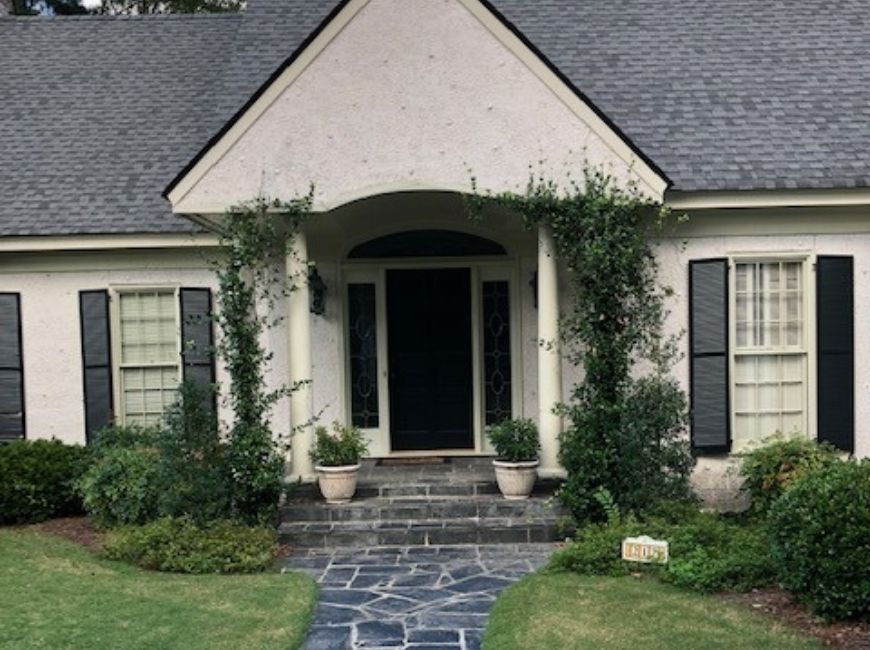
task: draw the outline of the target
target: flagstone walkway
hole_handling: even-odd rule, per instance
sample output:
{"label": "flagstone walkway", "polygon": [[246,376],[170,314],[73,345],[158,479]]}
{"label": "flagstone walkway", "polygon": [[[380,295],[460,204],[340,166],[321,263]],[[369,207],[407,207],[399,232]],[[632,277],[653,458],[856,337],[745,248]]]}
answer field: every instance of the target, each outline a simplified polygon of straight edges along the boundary
{"label": "flagstone walkway", "polygon": [[544,565],[554,548],[554,544],[524,544],[480,546],[434,546],[303,551],[287,560],[287,568],[306,571],[318,581],[321,592],[312,627],[303,650],[338,650],[348,648],[383,649],[438,649],[472,650],[479,649],[489,611],[498,594],[509,585]]}

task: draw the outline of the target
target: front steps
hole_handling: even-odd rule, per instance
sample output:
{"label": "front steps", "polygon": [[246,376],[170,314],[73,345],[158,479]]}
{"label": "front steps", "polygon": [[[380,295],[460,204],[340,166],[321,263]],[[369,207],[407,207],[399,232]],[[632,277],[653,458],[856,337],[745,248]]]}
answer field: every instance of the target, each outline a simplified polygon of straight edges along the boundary
{"label": "front steps", "polygon": [[[552,495],[554,484],[540,483],[529,500],[509,501],[501,496],[491,474],[491,467],[483,467],[479,475],[443,477],[438,476],[408,477],[412,481],[380,482],[374,471],[359,487],[354,500],[350,504],[328,505],[313,493],[299,495],[282,508],[282,518],[278,531],[281,542],[300,549],[399,546],[521,544],[559,541],[565,537],[564,523],[567,512]],[[379,478],[400,479],[394,472]]]}

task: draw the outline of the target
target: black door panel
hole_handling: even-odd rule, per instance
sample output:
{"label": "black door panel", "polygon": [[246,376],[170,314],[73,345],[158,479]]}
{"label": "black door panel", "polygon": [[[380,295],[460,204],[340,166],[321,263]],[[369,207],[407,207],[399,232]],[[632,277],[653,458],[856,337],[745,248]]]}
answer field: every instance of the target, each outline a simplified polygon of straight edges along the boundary
{"label": "black door panel", "polygon": [[392,270],[387,272],[387,306],[391,439],[393,450],[421,450],[451,448],[473,448],[472,405],[471,299],[469,269],[448,269],[444,270]]}

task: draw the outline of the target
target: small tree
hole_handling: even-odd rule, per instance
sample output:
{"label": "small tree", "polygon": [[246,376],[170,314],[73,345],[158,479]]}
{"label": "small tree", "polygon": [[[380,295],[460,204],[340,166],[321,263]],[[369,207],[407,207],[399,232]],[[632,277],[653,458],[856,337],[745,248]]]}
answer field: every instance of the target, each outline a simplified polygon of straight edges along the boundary
{"label": "small tree", "polygon": [[261,344],[261,335],[283,319],[273,315],[274,300],[289,294],[300,279],[288,277],[281,264],[292,251],[292,239],[311,209],[312,194],[289,202],[280,202],[259,198],[231,209],[227,212],[221,238],[221,255],[214,264],[219,284],[216,319],[221,334],[216,347],[230,377],[227,402],[233,413],[226,451],[229,470],[232,477],[232,504],[237,516],[250,522],[261,522],[272,517],[283,489],[283,453],[286,441],[275,440],[270,425],[270,412],[274,403],[300,386],[286,386],[268,391],[263,376],[272,355]]}
{"label": "small tree", "polygon": [[671,220],[671,214],[659,204],[641,195],[636,187],[619,188],[611,177],[598,170],[586,169],[582,183],[572,183],[563,190],[556,182],[532,176],[525,193],[478,194],[472,205],[478,209],[486,203],[495,203],[521,214],[528,226],[542,224],[552,229],[558,259],[569,274],[573,300],[560,322],[565,358],[584,369],[583,378],[574,386],[569,400],[558,407],[568,424],[560,440],[560,459],[568,474],[560,496],[579,519],[601,518],[604,514],[594,495],[605,488],[623,510],[642,510],[659,499],[684,498],[692,494],[687,480],[693,466],[686,430],[688,404],[684,393],[669,373],[677,354],[676,338],[664,336],[665,300],[673,292],[657,285],[658,266],[649,241]]}

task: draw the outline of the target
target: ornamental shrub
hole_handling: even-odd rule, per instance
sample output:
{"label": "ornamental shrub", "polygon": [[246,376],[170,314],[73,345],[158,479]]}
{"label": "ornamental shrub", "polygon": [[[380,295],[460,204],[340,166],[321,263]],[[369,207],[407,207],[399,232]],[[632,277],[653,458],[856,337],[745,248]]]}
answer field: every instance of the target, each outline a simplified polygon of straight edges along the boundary
{"label": "ornamental shrub", "polygon": [[870,460],[842,461],[826,464],[803,475],[772,505],[769,515],[771,535],[771,552],[782,585],[807,604],[814,613],[827,619],[870,619],[870,528]]}
{"label": "ornamental shrub", "polygon": [[477,195],[469,204],[477,211],[489,202],[522,215],[527,225],[551,230],[559,263],[566,270],[573,298],[560,318],[564,357],[573,365],[583,367],[582,380],[575,385],[568,400],[558,408],[567,425],[560,439],[560,460],[568,474],[560,494],[578,521],[601,520],[605,516],[594,495],[605,488],[623,511],[643,511],[663,499],[685,498],[690,495],[689,477],[694,464],[687,431],[688,407],[684,392],[669,374],[678,355],[677,338],[663,334],[667,298],[674,292],[658,285],[658,267],[651,243],[672,219],[666,208],[643,195],[635,185],[622,189],[605,171],[587,168],[581,181],[562,187],[552,180],[532,176],[524,194]]}
{"label": "ornamental shrub", "polygon": [[205,406],[214,400],[214,389],[186,381],[181,384],[177,401],[167,411],[165,426],[156,433],[157,462],[156,479],[159,486],[158,512],[162,516],[188,516],[198,523],[231,517],[232,478],[227,461],[225,445],[221,442],[215,411]]}
{"label": "ornamental shrub", "polygon": [[163,518],[141,526],[127,526],[110,531],[104,543],[104,553],[109,558],[123,561],[151,570],[196,574],[233,573],[250,573],[266,571],[271,565],[276,552],[276,536],[273,530],[266,528],[254,528],[224,520],[198,526],[190,518]]}
{"label": "ornamental shrub", "polygon": [[86,465],[86,452],[83,447],[66,445],[57,440],[40,440],[28,441],[23,440],[0,445],[0,524],[34,523],[54,517],[81,514],[82,503],[74,487]]}
{"label": "ornamental shrub", "polygon": [[315,431],[315,441],[310,453],[311,460],[317,465],[329,467],[356,465],[368,451],[368,445],[362,433],[358,428],[351,426],[344,426],[337,422],[333,422],[333,432],[328,432],[325,427],[318,427]]}
{"label": "ornamental shrub", "polygon": [[[642,521],[632,518],[612,520],[606,524],[591,524],[579,530],[574,539],[551,558],[550,568],[592,575],[620,576],[633,572],[652,572],[665,581],[690,590],[707,593],[729,590],[744,591],[773,584],[776,580],[775,567],[768,551],[768,536],[766,526],[761,521],[700,512],[687,506],[678,510],[688,515],[675,522],[659,516],[650,516]],[[669,542],[670,559],[667,565],[629,563],[621,560],[621,543],[626,536],[649,535]]]}
{"label": "ornamental shrub", "polygon": [[740,473],[744,480],[742,489],[749,494],[753,510],[766,513],[773,503],[802,475],[828,464],[838,462],[837,451],[827,443],[820,444],[803,436],[786,437],[773,436],[751,451],[740,454]]}
{"label": "ornamental shrub", "polygon": [[535,423],[529,419],[509,419],[486,428],[486,435],[495,450],[499,460],[510,462],[532,461],[537,460],[540,447],[539,435]]}
{"label": "ornamental shrub", "polygon": [[212,262],[218,281],[218,308],[213,318],[222,332],[215,348],[230,378],[227,388],[227,403],[235,416],[228,432],[225,458],[232,477],[232,508],[236,516],[251,524],[274,521],[279,500],[285,492],[282,446],[273,434],[270,424],[271,410],[276,401],[299,389],[308,381],[268,391],[263,377],[272,357],[262,344],[263,334],[282,320],[274,314],[275,302],[293,291],[295,282],[308,282],[307,277],[288,277],[288,269],[283,268],[284,260],[293,253],[292,238],[312,209],[313,189],[308,195],[288,202],[270,201],[262,197],[227,210],[222,228],[220,255]]}
{"label": "ornamental shrub", "polygon": [[157,432],[153,429],[134,426],[111,426],[98,433],[96,440],[89,449],[91,458],[89,467],[78,482],[78,489],[83,498],[84,507],[98,525],[107,527],[122,524],[143,523],[157,517],[160,492],[158,477]]}

